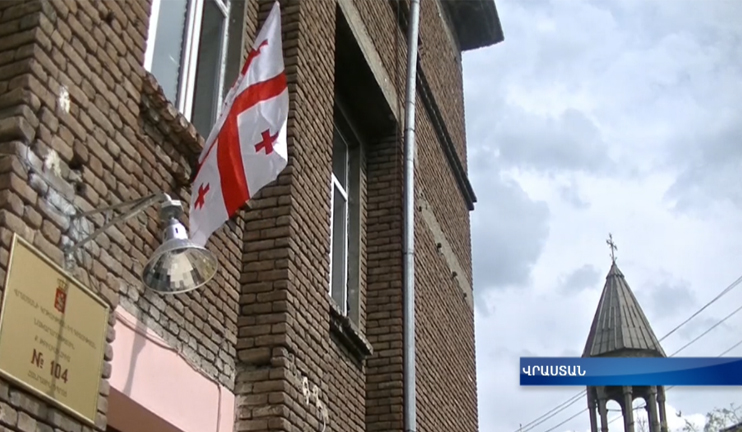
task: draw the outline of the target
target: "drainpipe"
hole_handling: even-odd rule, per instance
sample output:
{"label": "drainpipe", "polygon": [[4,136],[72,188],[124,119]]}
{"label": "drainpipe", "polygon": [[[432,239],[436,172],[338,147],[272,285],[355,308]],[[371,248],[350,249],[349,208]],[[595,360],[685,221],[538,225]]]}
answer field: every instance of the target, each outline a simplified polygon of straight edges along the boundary
{"label": "drainpipe", "polygon": [[403,241],[404,291],[403,299],[404,309],[404,335],[403,339],[404,361],[404,428],[406,432],[416,432],[416,384],[415,327],[415,270],[414,263],[415,187],[414,178],[416,89],[418,46],[420,0],[410,0],[410,8],[408,22],[408,38],[407,76],[405,102],[404,167],[404,237]]}

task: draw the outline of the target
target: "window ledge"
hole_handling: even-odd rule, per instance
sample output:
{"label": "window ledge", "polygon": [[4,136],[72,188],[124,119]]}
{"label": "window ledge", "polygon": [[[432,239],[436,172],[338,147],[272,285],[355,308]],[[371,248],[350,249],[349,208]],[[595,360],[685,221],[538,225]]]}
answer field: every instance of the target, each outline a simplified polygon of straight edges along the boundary
{"label": "window ledge", "polygon": [[191,175],[204,145],[204,139],[197,131],[194,125],[167,99],[162,88],[156,78],[149,72],[145,70],[142,89],[142,97],[140,109],[145,117],[152,121],[163,135],[173,138],[174,143],[188,160],[186,167],[179,163],[177,169],[177,180],[189,184]]}
{"label": "window ledge", "polygon": [[348,317],[343,315],[339,308],[334,301],[330,298],[330,328],[332,333],[337,336],[338,340],[349,350],[356,360],[361,362],[373,353],[373,349],[371,345],[351,321]]}

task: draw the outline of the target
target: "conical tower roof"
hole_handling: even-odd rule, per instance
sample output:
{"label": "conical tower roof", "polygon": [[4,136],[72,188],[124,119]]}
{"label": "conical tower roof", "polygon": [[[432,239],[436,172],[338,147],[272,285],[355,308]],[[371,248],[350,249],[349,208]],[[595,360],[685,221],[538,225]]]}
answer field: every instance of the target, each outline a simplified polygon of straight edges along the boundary
{"label": "conical tower roof", "polygon": [[667,357],[661,346],[637,300],[619,269],[614,261],[608,274],[598,307],[594,317],[582,357],[634,355],[643,355],[659,357]]}

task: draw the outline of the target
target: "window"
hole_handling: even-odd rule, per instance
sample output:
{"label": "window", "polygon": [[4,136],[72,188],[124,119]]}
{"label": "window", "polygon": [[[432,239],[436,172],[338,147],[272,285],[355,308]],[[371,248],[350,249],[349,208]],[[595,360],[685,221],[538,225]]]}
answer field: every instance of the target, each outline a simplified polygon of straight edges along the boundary
{"label": "window", "polygon": [[331,189],[331,220],[330,259],[331,263],[330,276],[330,294],[342,314],[357,324],[359,313],[359,304],[360,238],[361,164],[362,144],[347,122],[340,120],[336,120],[333,138]]}
{"label": "window", "polygon": [[336,303],[345,315],[348,311],[347,279],[348,247],[348,189],[348,144],[336,127],[333,139],[332,187],[331,208],[331,294]]}
{"label": "window", "polygon": [[156,77],[166,96],[195,127],[202,136],[207,136],[217,117],[223,98],[236,77],[240,67],[243,41],[244,6],[246,0],[153,0],[146,54],[144,66]]}

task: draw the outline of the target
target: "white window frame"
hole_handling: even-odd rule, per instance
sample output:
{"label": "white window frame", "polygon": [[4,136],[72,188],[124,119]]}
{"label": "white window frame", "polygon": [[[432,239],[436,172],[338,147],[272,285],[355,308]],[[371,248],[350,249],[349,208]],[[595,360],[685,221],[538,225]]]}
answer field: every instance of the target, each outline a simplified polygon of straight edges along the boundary
{"label": "white window frame", "polygon": [[334,232],[335,204],[335,191],[337,190],[344,199],[344,209],[345,221],[343,234],[345,245],[343,250],[344,254],[342,258],[343,270],[343,280],[342,284],[343,298],[343,304],[337,305],[344,316],[348,314],[349,310],[348,303],[349,299],[348,284],[348,260],[349,238],[349,194],[347,188],[349,184],[350,170],[350,143],[336,126],[335,131],[343,142],[346,150],[345,153],[344,169],[345,175],[345,188],[336,176],[333,169],[331,173],[330,204],[330,276],[329,291],[330,297],[334,299],[334,282],[333,278],[334,262],[334,242],[336,233]]}
{"label": "white window frame", "polygon": [[[181,72],[177,100],[172,102],[188,121],[192,120],[196,76],[200,38],[201,23],[205,1],[213,1],[224,15],[224,34],[221,46],[221,51],[219,56],[220,68],[217,85],[217,96],[215,100],[217,118],[222,105],[224,94],[224,79],[227,62],[227,46],[229,38],[230,0],[188,0],[187,15],[183,43],[183,55],[181,61]],[[144,65],[145,69],[151,71],[156,41],[157,26],[161,8],[164,0],[153,0],[151,10],[148,36],[146,46]]]}

